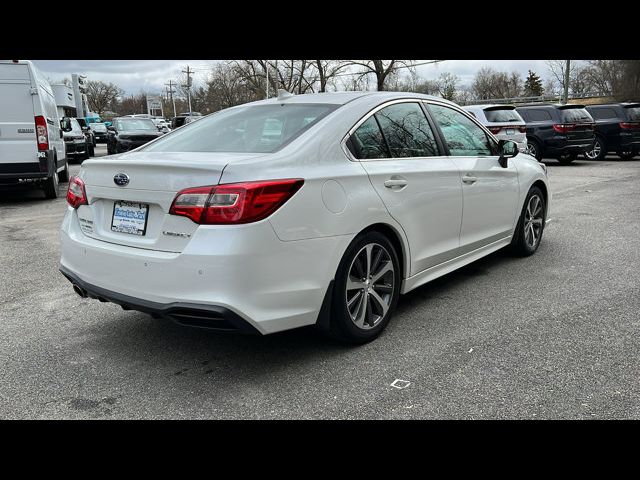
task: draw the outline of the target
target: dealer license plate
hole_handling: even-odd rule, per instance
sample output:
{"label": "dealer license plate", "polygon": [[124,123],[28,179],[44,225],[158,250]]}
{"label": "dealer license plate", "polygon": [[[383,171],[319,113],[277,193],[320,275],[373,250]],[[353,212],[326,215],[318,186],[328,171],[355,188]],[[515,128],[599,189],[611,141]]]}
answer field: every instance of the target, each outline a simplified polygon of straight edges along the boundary
{"label": "dealer license plate", "polygon": [[145,204],[121,201],[116,201],[114,205],[111,227],[112,231],[140,236],[144,236],[146,232],[146,228],[148,215],[149,205]]}

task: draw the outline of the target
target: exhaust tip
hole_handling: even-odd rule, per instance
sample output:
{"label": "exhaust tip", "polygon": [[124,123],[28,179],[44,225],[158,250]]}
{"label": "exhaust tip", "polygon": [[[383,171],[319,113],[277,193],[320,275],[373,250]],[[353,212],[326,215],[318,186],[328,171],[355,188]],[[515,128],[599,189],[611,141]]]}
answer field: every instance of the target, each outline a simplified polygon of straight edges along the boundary
{"label": "exhaust tip", "polygon": [[73,289],[79,296],[83,298],[87,298],[87,292],[76,284],[73,284]]}

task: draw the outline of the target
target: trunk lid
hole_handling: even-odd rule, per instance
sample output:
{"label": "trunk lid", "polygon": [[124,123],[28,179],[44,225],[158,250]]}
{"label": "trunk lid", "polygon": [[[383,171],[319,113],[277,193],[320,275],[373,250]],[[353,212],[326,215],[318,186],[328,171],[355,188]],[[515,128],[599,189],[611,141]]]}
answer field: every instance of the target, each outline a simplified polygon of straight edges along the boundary
{"label": "trunk lid", "polygon": [[[198,225],[185,217],[169,215],[169,210],[177,193],[184,188],[218,184],[225,166],[230,162],[265,155],[261,154],[218,153],[185,153],[134,152],[126,154],[84,161],[79,177],[84,181],[89,204],[80,206],[77,211],[81,229],[87,236],[112,243],[161,251],[180,252],[185,248]],[[141,221],[135,220],[137,233],[126,233],[112,229],[122,225],[122,216],[127,212]],[[129,182],[120,186],[113,181],[116,176],[123,182],[124,175]]]}

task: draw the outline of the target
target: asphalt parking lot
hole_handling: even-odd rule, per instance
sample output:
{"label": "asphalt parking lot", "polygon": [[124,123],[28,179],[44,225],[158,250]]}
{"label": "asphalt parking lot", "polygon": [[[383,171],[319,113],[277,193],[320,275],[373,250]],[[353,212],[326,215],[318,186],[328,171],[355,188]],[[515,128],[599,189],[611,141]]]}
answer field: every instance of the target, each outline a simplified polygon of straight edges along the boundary
{"label": "asphalt parking lot", "polygon": [[[65,207],[64,196],[53,202],[44,200],[40,191],[24,190],[0,192],[0,365],[0,419],[38,418],[195,418],[292,419],[296,418],[397,419],[485,418],[568,419],[640,418],[640,294],[640,248],[640,159],[625,162],[613,156],[602,162],[577,161],[565,167],[552,160],[547,162],[553,191],[552,218],[536,256],[517,260],[500,251],[401,297],[395,318],[378,341],[359,347],[343,346],[304,329],[263,337],[246,337],[186,328],[112,305],[79,298],[58,270],[59,249],[58,230]],[[396,378],[410,383],[404,389],[391,387]],[[97,146],[97,156],[105,154],[105,146]]]}

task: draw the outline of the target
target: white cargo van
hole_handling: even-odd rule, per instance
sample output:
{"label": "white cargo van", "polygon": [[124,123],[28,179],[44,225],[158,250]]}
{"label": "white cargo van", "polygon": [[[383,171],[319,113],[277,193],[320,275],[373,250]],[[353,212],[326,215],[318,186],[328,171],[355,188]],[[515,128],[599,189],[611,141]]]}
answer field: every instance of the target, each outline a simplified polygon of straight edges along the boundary
{"label": "white cargo van", "polygon": [[30,61],[22,60],[0,60],[0,186],[8,184],[16,184],[23,180],[32,181],[43,188],[47,198],[56,198],[58,194],[58,181],[68,181],[68,165],[63,137],[55,100],[50,84]]}

